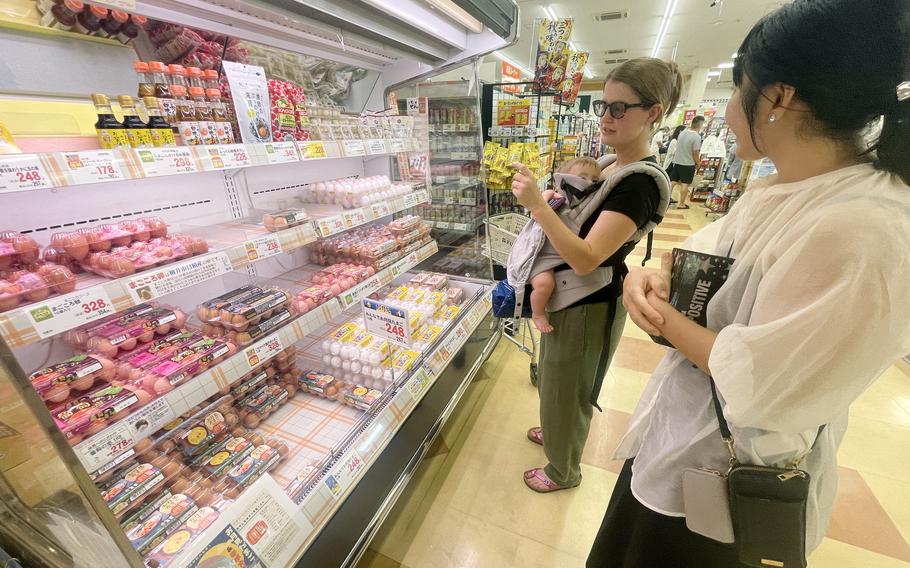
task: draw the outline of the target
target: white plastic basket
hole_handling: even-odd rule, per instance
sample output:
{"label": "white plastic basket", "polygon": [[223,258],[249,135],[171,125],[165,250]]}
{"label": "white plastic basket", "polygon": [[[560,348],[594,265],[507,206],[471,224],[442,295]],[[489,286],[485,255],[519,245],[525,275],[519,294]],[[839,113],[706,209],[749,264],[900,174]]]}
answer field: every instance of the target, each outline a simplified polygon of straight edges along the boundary
{"label": "white plastic basket", "polygon": [[509,213],[491,217],[485,221],[488,227],[490,250],[484,250],[484,254],[498,264],[506,266],[510,252],[519,234],[531,218],[515,213]]}

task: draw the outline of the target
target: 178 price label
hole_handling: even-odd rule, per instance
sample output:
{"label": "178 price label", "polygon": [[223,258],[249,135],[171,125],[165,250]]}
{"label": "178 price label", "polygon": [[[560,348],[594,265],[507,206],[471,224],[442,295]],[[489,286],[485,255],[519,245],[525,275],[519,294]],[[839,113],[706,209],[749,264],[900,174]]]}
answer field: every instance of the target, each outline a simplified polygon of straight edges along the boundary
{"label": "178 price label", "polygon": [[98,286],[59,297],[40,305],[25,308],[29,317],[39,336],[43,338],[52,336],[109,315],[117,311],[107,293],[102,287]]}
{"label": "178 price label", "polygon": [[40,159],[37,155],[4,155],[0,161],[0,192],[7,192],[49,188],[53,187],[53,183]]}
{"label": "178 price label", "polygon": [[121,160],[118,152],[113,150],[100,150],[101,151],[67,152],[62,153],[62,160],[67,174],[72,184],[81,184],[110,181],[125,179],[120,167]]}

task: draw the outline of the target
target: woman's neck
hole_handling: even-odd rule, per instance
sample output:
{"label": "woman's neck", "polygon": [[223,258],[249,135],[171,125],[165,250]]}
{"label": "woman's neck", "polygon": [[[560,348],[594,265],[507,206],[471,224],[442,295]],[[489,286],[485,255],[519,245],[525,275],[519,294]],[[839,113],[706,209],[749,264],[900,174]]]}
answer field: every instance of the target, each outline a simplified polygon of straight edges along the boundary
{"label": "woman's neck", "polygon": [[804,138],[777,146],[773,156],[768,153],[778,172],[777,183],[789,183],[796,182],[860,163],[865,160],[856,144],[846,144],[823,138],[813,138],[808,140]]}
{"label": "woman's neck", "polygon": [[634,141],[625,146],[619,147],[614,147],[617,156],[616,165],[620,167],[639,161],[651,155],[649,140],[645,137]]}

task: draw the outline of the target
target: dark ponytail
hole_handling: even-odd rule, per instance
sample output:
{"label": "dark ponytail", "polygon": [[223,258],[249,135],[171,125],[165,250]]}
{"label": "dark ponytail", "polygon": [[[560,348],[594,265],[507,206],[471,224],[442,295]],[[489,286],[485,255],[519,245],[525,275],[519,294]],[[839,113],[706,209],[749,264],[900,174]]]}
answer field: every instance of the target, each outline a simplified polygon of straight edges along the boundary
{"label": "dark ponytail", "polygon": [[743,107],[754,136],[758,103],[765,88],[778,82],[795,87],[797,97],[812,109],[814,126],[823,135],[848,144],[856,144],[869,126],[881,124],[881,134],[866,148],[866,153],[876,152],[878,168],[898,175],[910,185],[910,100],[899,101],[897,91],[900,84],[910,78],[910,0],[794,0],[760,20],[751,30],[740,47],[733,72],[735,84],[740,87]]}

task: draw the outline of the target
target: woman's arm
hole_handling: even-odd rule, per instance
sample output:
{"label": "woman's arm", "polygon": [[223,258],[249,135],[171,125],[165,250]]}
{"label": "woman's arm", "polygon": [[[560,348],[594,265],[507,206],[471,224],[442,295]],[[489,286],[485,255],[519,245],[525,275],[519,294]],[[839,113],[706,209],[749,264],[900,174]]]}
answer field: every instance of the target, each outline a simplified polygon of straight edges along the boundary
{"label": "woman's arm", "polygon": [[534,177],[525,164],[512,164],[518,171],[513,178],[512,191],[521,205],[528,209],[542,228],[555,249],[576,274],[585,275],[590,273],[618,250],[635,232],[637,228],[633,220],[624,214],[611,211],[602,211],[585,239],[578,237],[560,220],[558,216],[548,205],[539,191]]}

